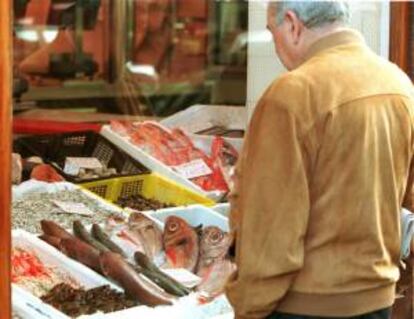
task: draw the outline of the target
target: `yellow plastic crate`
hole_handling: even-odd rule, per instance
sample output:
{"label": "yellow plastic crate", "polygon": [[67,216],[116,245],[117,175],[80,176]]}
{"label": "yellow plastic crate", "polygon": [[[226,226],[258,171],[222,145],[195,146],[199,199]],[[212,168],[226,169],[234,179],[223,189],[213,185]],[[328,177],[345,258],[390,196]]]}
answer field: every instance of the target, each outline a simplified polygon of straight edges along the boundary
{"label": "yellow plastic crate", "polygon": [[147,198],[154,199],[164,203],[169,203],[178,206],[184,206],[194,204],[201,204],[207,206],[212,206],[216,203],[208,198],[198,194],[163,177],[155,173],[149,174],[117,178],[80,184],[80,186],[94,193],[111,202],[116,202],[120,196],[125,196],[139,194]]}

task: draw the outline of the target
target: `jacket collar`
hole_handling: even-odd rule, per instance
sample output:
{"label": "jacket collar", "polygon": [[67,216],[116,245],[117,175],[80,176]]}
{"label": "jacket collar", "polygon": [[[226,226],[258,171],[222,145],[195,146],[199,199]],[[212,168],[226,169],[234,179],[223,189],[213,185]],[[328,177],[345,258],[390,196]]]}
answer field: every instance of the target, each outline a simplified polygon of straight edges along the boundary
{"label": "jacket collar", "polygon": [[359,32],[349,29],[344,30],[336,32],[326,36],[318,40],[313,44],[310,47],[305,57],[304,62],[323,51],[339,45],[350,44],[354,43],[356,44],[365,45],[365,42],[362,36]]}

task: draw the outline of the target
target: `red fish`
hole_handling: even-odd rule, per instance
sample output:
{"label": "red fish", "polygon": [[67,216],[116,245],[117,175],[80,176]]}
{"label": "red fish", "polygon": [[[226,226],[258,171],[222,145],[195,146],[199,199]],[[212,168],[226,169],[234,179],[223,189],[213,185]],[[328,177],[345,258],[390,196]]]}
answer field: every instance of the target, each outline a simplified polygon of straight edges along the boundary
{"label": "red fish", "polygon": [[183,268],[188,270],[194,272],[198,261],[199,251],[199,240],[196,232],[185,220],[176,216],[169,216],[166,221],[164,230],[163,241],[168,263],[175,268]]}

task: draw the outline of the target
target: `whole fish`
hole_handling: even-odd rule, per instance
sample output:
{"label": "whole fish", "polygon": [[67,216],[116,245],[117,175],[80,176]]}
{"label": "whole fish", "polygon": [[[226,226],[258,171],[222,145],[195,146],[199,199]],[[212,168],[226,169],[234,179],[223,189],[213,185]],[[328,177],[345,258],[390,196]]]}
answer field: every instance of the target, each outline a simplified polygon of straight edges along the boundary
{"label": "whole fish", "polygon": [[197,287],[197,291],[202,291],[213,297],[218,295],[224,291],[224,287],[228,279],[235,269],[235,265],[227,258],[228,251],[231,244],[231,236],[226,232],[215,226],[211,226],[204,228],[201,236],[200,247],[200,256],[197,275],[202,278],[202,282]]}
{"label": "whole fish", "polygon": [[144,278],[134,270],[134,268],[125,261],[119,254],[111,252],[102,252],[100,256],[100,266],[104,274],[108,277],[119,283],[122,288],[124,288],[127,293],[135,298],[140,302],[148,306],[167,305],[171,305],[175,297],[165,292],[160,288],[149,280]]}
{"label": "whole fish", "polygon": [[134,242],[138,247],[141,246],[143,250],[150,260],[154,260],[155,257],[162,252],[162,232],[156,224],[150,219],[144,215],[140,213],[132,213],[129,218],[128,223],[128,229],[124,233],[128,238],[129,240]]}
{"label": "whole fish", "polygon": [[64,238],[60,240],[59,250],[69,257],[78,261],[79,262],[100,273],[102,273],[99,262],[99,250],[77,238],[73,237],[74,238]]}
{"label": "whole fish", "polygon": [[199,239],[195,230],[183,219],[176,216],[169,216],[166,221],[164,230],[163,239],[165,251],[168,263],[175,268],[184,268],[194,273],[197,265],[199,253]]}
{"label": "whole fish", "polygon": [[200,254],[198,268],[197,273],[201,270],[206,267],[208,267],[218,260],[222,260],[226,258],[229,248],[231,244],[231,237],[228,232],[222,231],[219,227],[213,226],[207,226],[202,231],[200,243]]}
{"label": "whole fish", "polygon": [[119,253],[121,256],[126,257],[126,255],[124,251],[117,244],[113,242],[108,234],[97,224],[93,224],[92,227],[91,232],[93,237],[108,248],[110,250],[116,253]]}

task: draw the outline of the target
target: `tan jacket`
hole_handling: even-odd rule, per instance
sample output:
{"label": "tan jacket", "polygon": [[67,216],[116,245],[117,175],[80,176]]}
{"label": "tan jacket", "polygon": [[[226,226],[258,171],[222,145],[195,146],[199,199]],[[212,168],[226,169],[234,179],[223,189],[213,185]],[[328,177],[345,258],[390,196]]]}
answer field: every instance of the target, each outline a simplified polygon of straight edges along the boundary
{"label": "tan jacket", "polygon": [[398,67],[377,56],[367,47],[358,33],[351,31],[342,31],[323,38],[312,47],[306,61],[298,68],[278,78],[267,90],[259,102],[254,113],[238,168],[237,196],[230,220],[236,233],[236,257],[238,271],[227,287],[228,298],[235,308],[236,318],[262,318],[275,310],[287,313],[320,316],[352,316],[380,309],[393,304],[395,283],[399,278],[398,266],[400,255],[400,229],[399,216],[408,183],[409,169],[413,157],[414,129],[414,104],[411,82]]}

